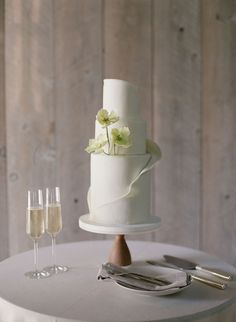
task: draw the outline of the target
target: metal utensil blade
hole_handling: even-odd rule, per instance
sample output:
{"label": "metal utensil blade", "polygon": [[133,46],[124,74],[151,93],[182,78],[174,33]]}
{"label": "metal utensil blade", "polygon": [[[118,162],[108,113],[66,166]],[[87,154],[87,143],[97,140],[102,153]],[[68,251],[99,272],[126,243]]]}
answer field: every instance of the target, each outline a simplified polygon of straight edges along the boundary
{"label": "metal utensil blade", "polygon": [[183,269],[190,270],[196,269],[197,264],[188,260],[187,260],[173,256],[167,255],[162,256],[164,257],[167,262],[173,264],[178,267]]}
{"label": "metal utensil blade", "polygon": [[162,261],[156,260],[147,260],[146,262],[151,265],[156,266],[164,267],[173,269],[178,270],[182,270],[181,268],[173,264]]}
{"label": "metal utensil blade", "polygon": [[162,256],[165,258],[166,262],[173,264],[179,267],[180,268],[187,270],[195,270],[210,274],[218,278],[220,278],[229,281],[233,279],[233,278],[232,274],[222,271],[202,266],[194,262],[184,259],[173,256],[167,255]]}
{"label": "metal utensil blade", "polygon": [[[226,288],[227,284],[219,282],[214,281],[210,279],[204,278],[203,278],[192,273],[188,275],[193,279],[208,285],[214,287],[219,288],[217,289],[223,290]],[[155,266],[166,267],[173,269],[182,270],[184,271],[184,268],[178,266],[174,264],[168,262],[164,262],[153,260],[148,260],[147,263]]]}

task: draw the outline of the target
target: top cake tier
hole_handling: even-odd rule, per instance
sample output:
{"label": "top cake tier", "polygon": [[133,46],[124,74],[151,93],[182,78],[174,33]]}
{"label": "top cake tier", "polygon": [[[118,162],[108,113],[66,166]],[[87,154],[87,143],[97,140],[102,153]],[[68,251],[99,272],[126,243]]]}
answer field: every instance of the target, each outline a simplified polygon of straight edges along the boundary
{"label": "top cake tier", "polygon": [[105,79],[103,87],[103,108],[112,111],[116,112],[122,119],[132,119],[141,120],[140,109],[140,103],[138,91],[138,88],[132,84],[126,81],[115,79]]}
{"label": "top cake tier", "polygon": [[[138,155],[146,153],[146,124],[142,117],[140,107],[140,101],[137,87],[130,83],[126,81],[115,79],[105,79],[103,86],[103,108],[110,112],[114,111],[119,117],[119,121],[110,127],[110,131],[114,127],[121,126],[125,126],[129,127],[131,134],[131,139],[132,143],[131,147],[125,149],[119,148],[119,154],[129,154]],[[99,123],[96,120],[95,133],[96,136],[104,131]]]}

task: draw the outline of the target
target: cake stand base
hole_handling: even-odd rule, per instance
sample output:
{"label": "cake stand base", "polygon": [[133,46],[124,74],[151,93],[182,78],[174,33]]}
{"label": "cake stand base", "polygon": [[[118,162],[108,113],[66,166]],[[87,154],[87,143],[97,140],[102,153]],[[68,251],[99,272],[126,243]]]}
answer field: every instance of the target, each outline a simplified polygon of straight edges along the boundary
{"label": "cake stand base", "polygon": [[121,266],[127,266],[131,264],[131,255],[127,244],[124,235],[117,235],[114,240],[113,245],[111,251],[109,255],[109,259],[108,259],[110,263]]}
{"label": "cake stand base", "polygon": [[147,219],[146,223],[136,224],[128,224],[108,226],[101,224],[95,222],[90,219],[90,214],[84,214],[79,219],[79,225],[81,229],[95,233],[116,235],[113,244],[112,249],[109,256],[109,262],[121,266],[126,266],[131,264],[131,257],[130,252],[125,240],[125,235],[130,234],[137,234],[154,231],[159,227],[161,222],[160,218],[155,216],[151,216]]}
{"label": "cake stand base", "polygon": [[85,214],[87,215],[82,215],[79,219],[79,224],[80,228],[94,233],[107,234],[118,235],[137,234],[154,231],[159,227],[161,222],[160,218],[155,216],[151,216],[148,218],[146,223],[136,224],[128,224],[112,225],[108,226],[106,225],[100,224],[91,220],[89,214]]}

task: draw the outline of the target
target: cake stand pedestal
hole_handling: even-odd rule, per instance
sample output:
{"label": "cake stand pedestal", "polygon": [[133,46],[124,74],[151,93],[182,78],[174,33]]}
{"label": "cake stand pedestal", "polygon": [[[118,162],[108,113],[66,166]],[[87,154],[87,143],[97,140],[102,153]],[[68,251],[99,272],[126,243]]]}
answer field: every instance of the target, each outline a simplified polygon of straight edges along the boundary
{"label": "cake stand pedestal", "polygon": [[113,244],[110,254],[108,258],[109,262],[121,266],[125,266],[130,265],[132,261],[130,252],[127,244],[125,238],[125,234],[137,234],[154,231],[159,227],[161,222],[160,218],[155,216],[149,217],[149,219],[146,223],[142,224],[119,225],[109,226],[102,225],[91,221],[89,213],[79,218],[79,225],[81,229],[95,233],[116,235]]}
{"label": "cake stand pedestal", "polygon": [[125,237],[124,235],[116,235],[115,239],[114,240],[110,254],[108,259],[110,263],[121,266],[126,266],[130,265],[132,261],[130,251],[126,242]]}

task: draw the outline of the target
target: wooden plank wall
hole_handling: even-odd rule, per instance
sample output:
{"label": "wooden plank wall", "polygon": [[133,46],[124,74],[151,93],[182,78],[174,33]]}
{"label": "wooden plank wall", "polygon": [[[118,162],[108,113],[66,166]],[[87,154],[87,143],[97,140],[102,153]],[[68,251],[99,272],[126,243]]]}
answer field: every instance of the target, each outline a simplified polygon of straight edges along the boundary
{"label": "wooden plank wall", "polygon": [[[87,212],[86,197],[89,181],[89,156],[83,151],[89,139],[94,135],[94,117],[102,102],[102,79],[107,78],[125,79],[139,85],[143,110],[148,128],[148,135],[160,144],[163,152],[163,159],[154,170],[152,204],[153,212],[162,218],[162,225],[156,232],[140,235],[135,238],[178,244],[203,249],[220,256],[229,262],[236,263],[235,216],[235,150],[234,146],[236,113],[235,100],[235,1],[230,0],[76,0],[65,0],[6,0],[5,5],[5,41],[6,77],[0,76],[0,89],[5,85],[5,108],[0,108],[0,113],[7,116],[0,119],[1,131],[0,146],[4,145],[4,132],[7,140],[7,182],[0,181],[1,191],[5,191],[4,201],[8,193],[8,202],[0,204],[1,222],[5,220],[3,215],[8,207],[10,255],[32,247],[25,234],[25,220],[26,192],[29,187],[60,184],[62,191],[64,228],[58,239],[63,242],[107,237],[82,231],[77,226],[78,217]],[[40,243],[45,246],[51,241],[45,236]],[[0,175],[3,179],[5,171],[1,170]],[[5,161],[0,158],[1,169]],[[3,67],[0,53],[0,69]]]}
{"label": "wooden plank wall", "polygon": [[236,197],[236,150],[235,146],[236,132],[236,21],[236,1],[221,1],[203,1],[203,63],[202,108],[203,112],[202,129],[203,142],[202,159],[203,165],[202,169],[203,173],[202,178],[202,230],[201,247],[231,261],[236,265]]}
{"label": "wooden plank wall", "polygon": [[102,103],[102,96],[101,85],[103,80],[102,65],[102,3],[100,0],[96,1],[83,1],[71,0],[69,6],[67,0],[54,1],[54,28],[55,46],[54,50],[55,54],[55,102],[54,102],[56,113],[55,121],[56,145],[56,174],[58,181],[63,193],[64,228],[59,237],[63,241],[73,241],[85,239],[93,239],[104,238],[102,236],[83,231],[78,226],[78,216],[88,212],[87,205],[87,192],[89,185],[89,163],[90,157],[84,150],[88,143],[88,139],[94,137],[94,132],[95,116]]}
{"label": "wooden plank wall", "polygon": [[[27,237],[25,233],[26,195],[28,189],[45,186],[52,183],[55,177],[55,166],[56,162],[54,142],[55,138],[53,127],[55,115],[54,100],[53,49],[53,9],[51,1],[25,1],[6,1],[6,17],[5,32],[6,54],[5,58],[6,78],[6,124],[7,146],[8,203],[9,235],[10,253],[16,253],[23,249],[32,248],[32,242]],[[41,239],[41,244],[45,245],[45,239]]]}
{"label": "wooden plank wall", "polygon": [[8,256],[8,222],[7,199],[7,177],[6,170],[7,163],[6,156],[7,158],[6,147],[6,121],[5,113],[6,115],[5,106],[5,71],[4,60],[5,40],[4,33],[5,35],[4,16],[5,8],[4,1],[0,0],[0,237],[0,245],[1,243],[0,252],[0,258],[4,258]]}
{"label": "wooden plank wall", "polygon": [[159,141],[162,149],[163,157],[155,171],[155,212],[162,218],[162,226],[155,234],[157,240],[183,244],[190,247],[199,247],[200,213],[200,170],[201,166],[200,151],[201,103],[200,87],[201,77],[201,50],[200,27],[200,2],[187,0],[175,1],[154,1],[154,66],[153,83],[154,107],[153,116],[154,140]]}

